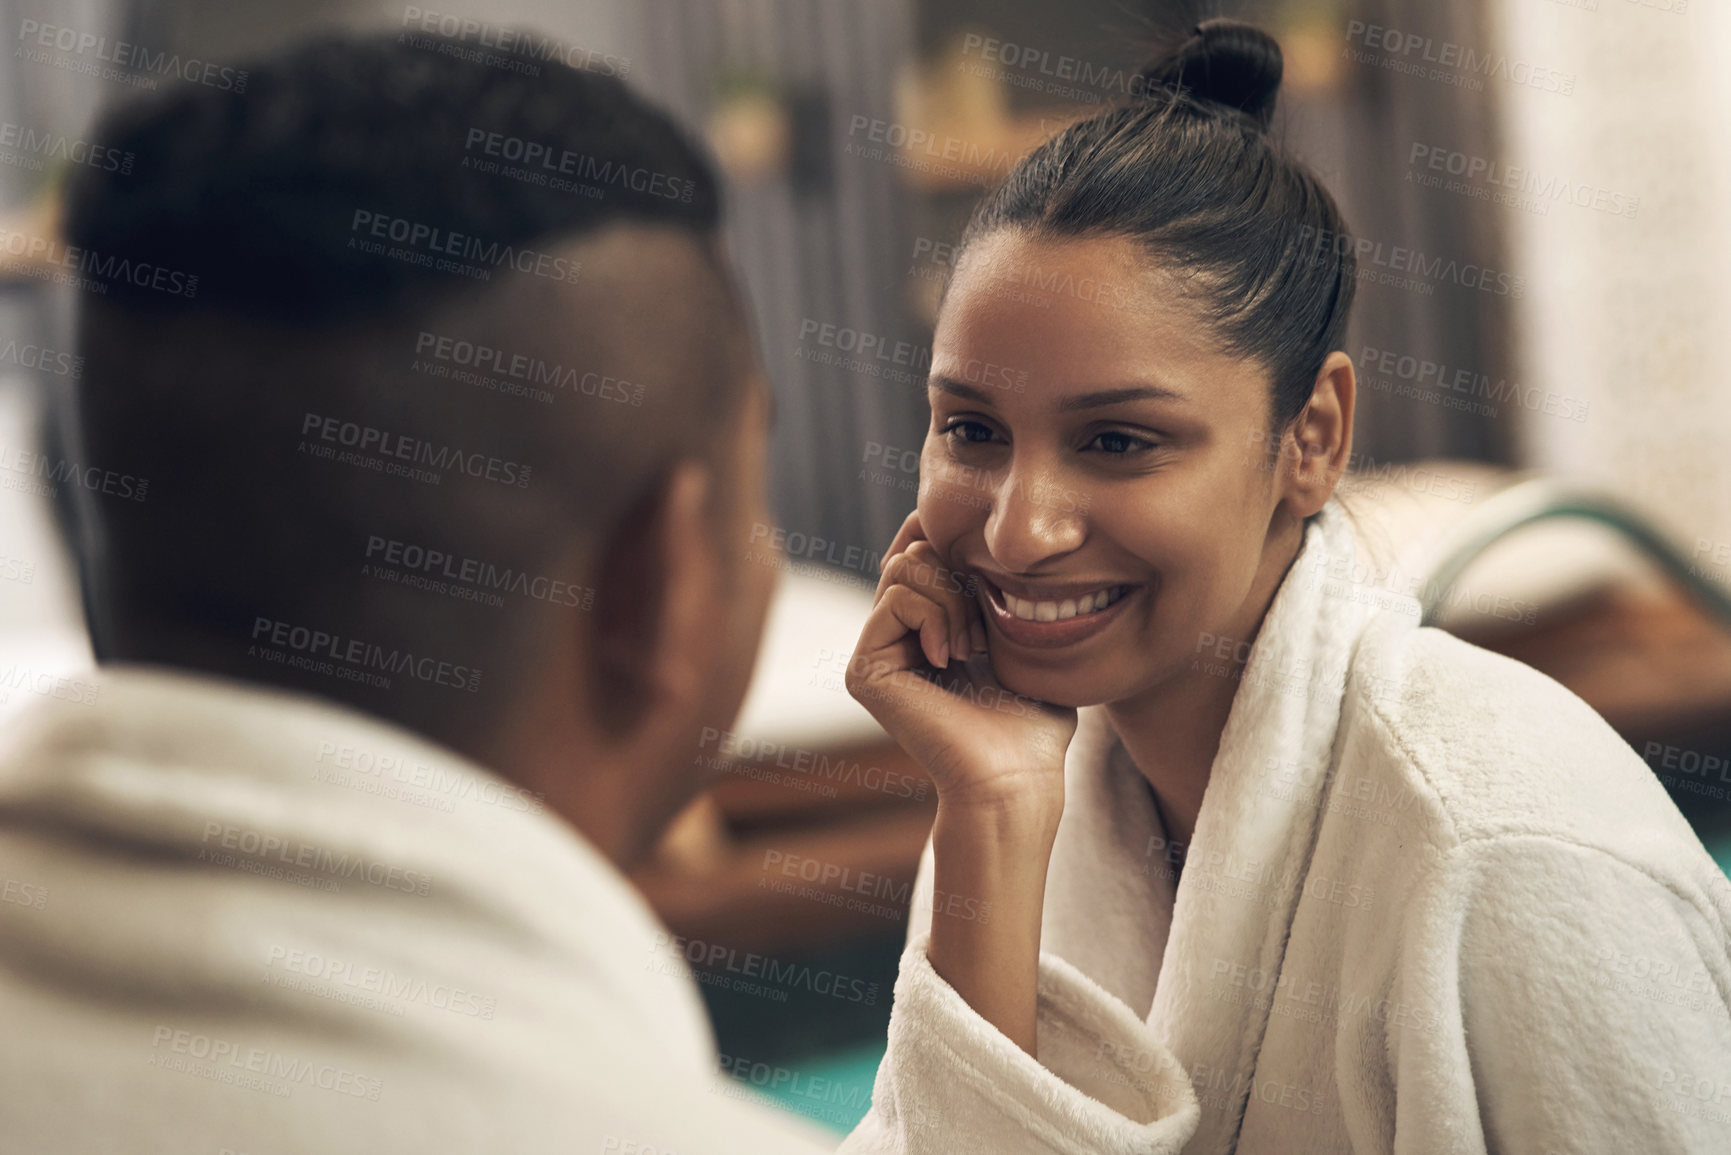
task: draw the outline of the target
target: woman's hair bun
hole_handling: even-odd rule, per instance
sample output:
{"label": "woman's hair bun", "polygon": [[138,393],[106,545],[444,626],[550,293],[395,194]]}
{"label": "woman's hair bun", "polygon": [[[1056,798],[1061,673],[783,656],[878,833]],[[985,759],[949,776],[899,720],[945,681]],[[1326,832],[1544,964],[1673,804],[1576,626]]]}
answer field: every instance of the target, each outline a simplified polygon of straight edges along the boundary
{"label": "woman's hair bun", "polygon": [[1234,19],[1213,18],[1196,25],[1188,39],[1176,49],[1142,68],[1140,75],[1144,83],[1188,92],[1192,97],[1240,109],[1265,129],[1270,126],[1283,70],[1283,57],[1277,41],[1260,28]]}

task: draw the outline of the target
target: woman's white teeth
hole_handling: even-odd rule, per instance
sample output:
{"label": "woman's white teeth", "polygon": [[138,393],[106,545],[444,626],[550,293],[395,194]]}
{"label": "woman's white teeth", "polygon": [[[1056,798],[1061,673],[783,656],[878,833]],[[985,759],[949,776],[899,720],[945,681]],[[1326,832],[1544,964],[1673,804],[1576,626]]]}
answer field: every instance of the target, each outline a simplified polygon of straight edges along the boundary
{"label": "woman's white teeth", "polygon": [[1122,596],[1125,587],[1115,586],[1073,599],[1040,601],[1019,598],[1006,592],[1002,593],[1005,606],[1018,619],[1045,622],[1063,620],[1102,611]]}

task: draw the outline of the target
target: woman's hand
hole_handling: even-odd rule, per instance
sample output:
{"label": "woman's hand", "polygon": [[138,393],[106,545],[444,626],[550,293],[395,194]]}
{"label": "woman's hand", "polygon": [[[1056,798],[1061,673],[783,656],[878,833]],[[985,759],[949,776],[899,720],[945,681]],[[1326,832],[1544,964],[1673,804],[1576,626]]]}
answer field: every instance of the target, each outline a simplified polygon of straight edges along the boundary
{"label": "woman's hand", "polygon": [[974,1010],[1032,1056],[1036,1049],[1038,959],[1046,872],[1063,804],[1063,759],[1076,725],[1076,713],[1005,691],[992,674],[984,627],[971,579],[952,570],[926,538],[916,513],[909,516],[888,551],[874,606],[848,668],[847,689],[933,777],[940,803],[933,829],[934,893],[929,961]]}
{"label": "woman's hand", "polygon": [[951,568],[924,535],[916,512],[908,516],[887,552],[873,610],[857,644],[846,677],[847,689],[933,777],[941,803],[1011,809],[1021,814],[1056,813],[1062,809],[1064,755],[1076,726],[1075,710],[1056,707],[1005,690],[992,673],[974,579]]}

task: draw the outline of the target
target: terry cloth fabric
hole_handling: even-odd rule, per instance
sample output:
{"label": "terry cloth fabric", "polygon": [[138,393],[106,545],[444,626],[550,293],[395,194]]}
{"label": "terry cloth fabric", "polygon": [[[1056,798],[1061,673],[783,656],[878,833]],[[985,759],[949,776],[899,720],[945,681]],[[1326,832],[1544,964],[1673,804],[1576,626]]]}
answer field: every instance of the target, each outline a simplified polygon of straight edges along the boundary
{"label": "terry cloth fabric", "polygon": [[[1533,669],[1417,624],[1417,603],[1362,583],[1351,525],[1333,503],[1308,525],[1301,552],[1277,593],[1242,674],[1189,847],[1169,847],[1152,794],[1099,709],[1085,710],[1066,763],[1066,799],[1044,900],[1043,967],[1086,976],[1146,1022],[1139,1049],[1163,1049],[1187,1074],[1201,1113],[1184,1155],[1560,1152],[1731,1152],[1731,887],[1640,757],[1580,699]],[[923,1060],[898,1034],[925,1004],[917,993],[933,885],[928,845],[873,1115],[890,1110],[900,1080]],[[1114,1073],[1115,1050],[1103,1051],[1091,1071],[1066,1070],[1056,1089],[1079,1116]],[[1101,1149],[1138,1150],[1140,1115],[1120,1110]],[[966,1035],[953,1041],[964,1058],[986,1044]]]}
{"label": "terry cloth fabric", "polygon": [[[739,1055],[721,1063],[683,951],[621,874],[534,796],[449,751],[375,719],[312,698],[145,668],[108,667],[95,681],[94,700],[46,702],[0,738],[0,1150],[55,1155],[309,1151],[802,1155],[834,1149],[835,1138],[756,1101],[753,1084],[798,1075]],[[916,1109],[851,1141],[850,1152],[1048,1151],[1050,1136],[1074,1131],[1076,1144],[1124,1127],[1119,1113],[1070,1104],[1047,1071],[1004,1040],[963,1062],[947,1043],[996,1033],[928,971],[927,1012],[898,1027],[901,1048],[924,1056],[919,1073],[904,1068],[898,1090]],[[1108,1041],[1129,1055],[1142,1023],[1073,969],[1052,964],[1042,1034],[1088,1055]],[[1177,1151],[1155,1137],[1188,1134],[1195,1113],[1149,1127],[1168,1101],[1138,1088],[1114,1103],[1151,1143],[1123,1150]],[[764,984],[818,982],[759,957]],[[1182,1073],[1162,1067],[1150,1076],[1186,1103]]]}

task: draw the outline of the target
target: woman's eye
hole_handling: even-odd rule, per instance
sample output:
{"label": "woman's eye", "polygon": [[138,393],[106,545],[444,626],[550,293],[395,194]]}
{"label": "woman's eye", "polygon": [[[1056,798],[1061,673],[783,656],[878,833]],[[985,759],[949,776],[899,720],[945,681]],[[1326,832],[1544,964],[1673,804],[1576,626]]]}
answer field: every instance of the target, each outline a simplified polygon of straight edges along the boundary
{"label": "woman's eye", "polygon": [[1108,454],[1119,455],[1156,448],[1155,444],[1150,440],[1120,431],[1108,431],[1096,435],[1088,444],[1088,448],[1095,448]]}
{"label": "woman's eye", "polygon": [[950,422],[942,431],[943,434],[965,441],[975,443],[990,442],[995,434],[990,427],[976,421],[961,419]]}

